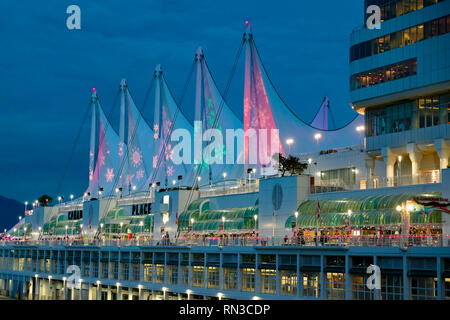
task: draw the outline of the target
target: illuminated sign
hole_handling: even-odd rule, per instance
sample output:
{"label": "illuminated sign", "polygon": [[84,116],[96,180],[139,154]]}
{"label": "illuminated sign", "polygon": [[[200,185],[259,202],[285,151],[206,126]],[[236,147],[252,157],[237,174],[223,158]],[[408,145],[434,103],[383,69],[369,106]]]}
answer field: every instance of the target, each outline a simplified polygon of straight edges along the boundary
{"label": "illuminated sign", "polygon": [[81,210],[76,210],[72,211],[68,211],[68,220],[78,220],[82,218],[83,216],[83,211]]}
{"label": "illuminated sign", "polygon": [[146,215],[151,213],[151,203],[147,203],[143,204],[133,204],[132,207],[132,216],[142,215]]}

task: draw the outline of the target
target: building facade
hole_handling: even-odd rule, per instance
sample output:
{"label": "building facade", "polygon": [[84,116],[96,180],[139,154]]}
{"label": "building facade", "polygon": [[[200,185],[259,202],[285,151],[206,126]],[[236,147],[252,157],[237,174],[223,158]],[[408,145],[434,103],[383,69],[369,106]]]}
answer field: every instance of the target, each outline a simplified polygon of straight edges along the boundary
{"label": "building facade", "polygon": [[[2,241],[0,247],[0,294],[29,299],[290,299],[450,299],[450,220],[449,216],[450,180],[449,158],[450,154],[450,0],[367,0],[364,6],[377,5],[381,8],[381,28],[371,30],[363,26],[356,28],[350,36],[350,64],[351,102],[354,109],[365,116],[365,136],[360,145],[299,155],[310,167],[301,175],[255,179],[252,175],[241,181],[227,181],[200,188],[162,188],[151,186],[148,193],[112,196],[96,199],[85,198],[49,207],[39,207],[9,231],[15,241]],[[369,265],[379,265],[381,273],[381,289],[372,290],[366,286]],[[70,268],[79,269],[73,289],[73,274]]]}

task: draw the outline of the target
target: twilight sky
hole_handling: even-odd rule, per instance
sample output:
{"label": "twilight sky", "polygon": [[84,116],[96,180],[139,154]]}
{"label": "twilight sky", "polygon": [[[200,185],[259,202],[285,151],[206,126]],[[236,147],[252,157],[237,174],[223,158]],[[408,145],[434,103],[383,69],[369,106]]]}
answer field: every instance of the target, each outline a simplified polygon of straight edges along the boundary
{"label": "twilight sky", "polygon": [[[198,46],[202,46],[207,60],[220,89],[225,87],[244,29],[244,21],[248,20],[253,26],[253,34],[261,56],[276,88],[287,104],[306,120],[311,120],[325,95],[329,96],[337,123],[345,123],[354,116],[349,104],[349,36],[353,28],[363,23],[363,0],[339,1],[262,1],[220,1],[159,1],[111,0],[107,1],[71,0],[20,1],[14,0],[1,0],[0,5],[0,129],[0,194],[21,201],[32,201],[44,193],[52,196],[78,194],[84,191],[88,183],[89,121],[85,123],[68,171],[58,191],[58,187],[89,101],[92,87],[96,87],[103,106],[107,113],[111,110],[121,79],[125,77],[137,104],[141,109],[156,64],[161,63],[167,81],[178,101]],[[226,100],[238,114],[242,114],[243,64],[242,58]],[[68,30],[66,26],[66,9],[71,3],[81,7],[81,30]],[[193,119],[193,93],[186,96],[181,108]],[[343,144],[359,144],[359,136],[343,137]],[[148,102],[146,110],[152,107]]]}

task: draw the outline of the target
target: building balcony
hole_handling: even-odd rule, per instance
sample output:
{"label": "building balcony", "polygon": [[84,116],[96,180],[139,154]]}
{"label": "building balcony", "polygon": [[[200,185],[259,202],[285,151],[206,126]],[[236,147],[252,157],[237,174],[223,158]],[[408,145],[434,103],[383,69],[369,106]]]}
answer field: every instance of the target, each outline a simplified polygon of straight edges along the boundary
{"label": "building balcony", "polygon": [[418,143],[429,143],[433,142],[438,139],[446,139],[450,138],[450,124],[444,124],[430,127],[387,134],[380,135],[376,136],[366,137],[366,151],[378,150],[387,147],[403,146],[413,142]]}
{"label": "building balcony", "polygon": [[318,193],[333,192],[357,190],[374,189],[392,187],[406,186],[428,184],[441,183],[441,170],[432,170],[434,171],[419,174],[415,180],[411,175],[401,176],[396,176],[392,178],[382,177],[375,177],[369,180],[365,179],[358,180],[355,184],[349,184],[337,179],[330,181],[320,181],[319,185],[311,186],[311,193]]}

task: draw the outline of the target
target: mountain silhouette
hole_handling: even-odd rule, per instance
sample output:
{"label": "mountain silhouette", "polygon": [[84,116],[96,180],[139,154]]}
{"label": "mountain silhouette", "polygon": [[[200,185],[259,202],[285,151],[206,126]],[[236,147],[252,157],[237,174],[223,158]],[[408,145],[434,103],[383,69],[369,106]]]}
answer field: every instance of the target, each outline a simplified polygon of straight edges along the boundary
{"label": "mountain silhouette", "polygon": [[0,195],[0,232],[3,232],[4,228],[8,230],[15,225],[18,221],[18,216],[24,216],[24,205],[16,200],[7,198]]}

